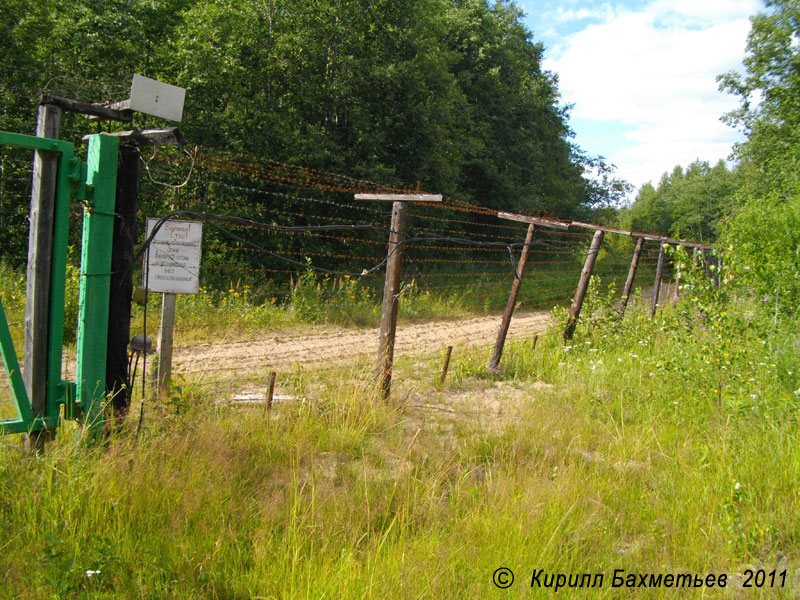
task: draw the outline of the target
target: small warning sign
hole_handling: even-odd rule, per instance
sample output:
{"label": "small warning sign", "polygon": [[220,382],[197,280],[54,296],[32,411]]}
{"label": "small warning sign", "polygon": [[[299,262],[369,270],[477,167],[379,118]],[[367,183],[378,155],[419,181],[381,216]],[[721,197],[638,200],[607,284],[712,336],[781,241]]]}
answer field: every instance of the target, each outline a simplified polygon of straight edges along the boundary
{"label": "small warning sign", "polygon": [[[183,294],[197,294],[199,285],[199,272],[202,248],[202,223],[193,221],[169,220],[162,224],[147,250],[147,265],[144,271],[144,285],[152,292]],[[155,219],[148,219],[146,240],[149,238],[159,220]]]}

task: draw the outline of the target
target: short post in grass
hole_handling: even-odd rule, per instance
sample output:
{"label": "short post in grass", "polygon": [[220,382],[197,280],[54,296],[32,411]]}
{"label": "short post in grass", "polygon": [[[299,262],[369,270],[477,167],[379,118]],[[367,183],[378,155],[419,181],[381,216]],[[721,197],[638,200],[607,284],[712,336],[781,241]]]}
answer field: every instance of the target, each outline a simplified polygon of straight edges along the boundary
{"label": "short post in grass", "polygon": [[638,267],[638,265],[644,242],[644,237],[637,237],[636,245],[634,251],[629,269],[629,271],[622,296],[620,307],[620,315],[624,316],[629,299],[632,290],[633,284]]}
{"label": "short post in grass", "polygon": [[651,310],[651,319],[655,314],[659,300],[660,288],[663,275],[664,263],[664,255],[665,243],[663,240],[660,245],[653,291]]}
{"label": "short post in grass", "polygon": [[503,315],[495,344],[493,353],[490,359],[488,367],[489,372],[496,373],[498,369],[509,327],[515,308],[529,254],[529,250],[534,238],[535,226],[532,222],[528,227],[520,258],[517,264],[514,275],[514,279],[506,308]]}
{"label": "short post in grass", "polygon": [[573,336],[581,310],[591,276],[604,235],[604,230],[597,229],[592,240],[579,280],[575,296],[569,310],[569,313],[563,337],[565,341],[571,340]]}
{"label": "short post in grass", "polygon": [[377,378],[383,399],[388,399],[390,395],[393,360],[399,305],[400,284],[408,202],[441,202],[442,195],[420,194],[355,194],[355,200],[384,201],[392,202],[392,213],[387,254],[385,281],[380,326],[378,357]]}
{"label": "short post in grass", "polygon": [[270,372],[267,392],[266,399],[266,406],[267,410],[271,410],[273,402],[275,386],[276,378],[276,371]]}
{"label": "short post in grass", "polygon": [[445,357],[443,366],[442,371],[440,377],[440,383],[444,383],[447,375],[453,347],[452,345],[448,345],[446,349]]}

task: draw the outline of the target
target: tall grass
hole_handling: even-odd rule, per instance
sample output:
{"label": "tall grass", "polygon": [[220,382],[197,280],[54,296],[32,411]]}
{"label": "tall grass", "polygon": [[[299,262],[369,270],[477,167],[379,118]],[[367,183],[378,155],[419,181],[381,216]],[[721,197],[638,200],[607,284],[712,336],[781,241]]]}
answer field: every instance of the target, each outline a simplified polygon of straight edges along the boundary
{"label": "tall grass", "polygon": [[[156,403],[140,438],[126,430],[113,437],[105,448],[86,449],[66,430],[44,458],[23,458],[7,438],[0,453],[0,512],[6,525],[0,534],[0,589],[4,598],[424,598],[551,597],[554,591],[530,586],[532,572],[604,573],[604,587],[580,591],[587,597],[674,598],[675,589],[612,589],[613,569],[639,573],[728,573],[730,590],[697,590],[684,594],[714,597],[796,597],[798,592],[800,455],[798,448],[800,338],[797,319],[771,315],[747,298],[731,301],[711,314],[707,291],[701,290],[650,319],[648,309],[636,302],[622,321],[600,307],[612,304],[610,296],[587,308],[573,343],[564,346],[557,327],[532,350],[530,340],[510,341],[499,377],[486,374],[488,350],[455,349],[451,380],[443,386],[433,383],[440,357],[399,359],[394,402],[377,401],[370,375],[352,369],[300,382],[305,401],[279,405],[271,412],[228,408],[190,381],[181,391],[184,410]],[[786,589],[742,589],[745,568],[788,569]],[[516,572],[516,583],[505,593],[493,587],[492,572],[502,565]]]}

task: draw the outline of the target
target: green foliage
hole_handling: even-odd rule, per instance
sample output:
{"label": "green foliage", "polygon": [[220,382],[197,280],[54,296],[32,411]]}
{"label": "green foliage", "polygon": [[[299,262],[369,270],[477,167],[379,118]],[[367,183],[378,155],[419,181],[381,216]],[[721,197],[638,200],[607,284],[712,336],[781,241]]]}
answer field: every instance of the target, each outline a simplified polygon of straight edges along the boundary
{"label": "green foliage", "polygon": [[[492,207],[588,218],[593,207],[618,202],[623,184],[613,177],[613,167],[581,151],[572,141],[567,108],[561,104],[555,75],[542,69],[543,48],[523,25],[521,8],[510,2],[422,0],[400,3],[367,1],[237,0],[188,2],[184,0],[114,1],[12,0],[3,23],[0,98],[0,129],[31,132],[32,104],[42,89],[88,102],[122,99],[133,71],[187,88],[182,134],[190,143],[337,172],[389,184],[415,185]],[[245,207],[240,189],[234,195],[210,184],[191,198],[178,194],[153,194],[143,199],[142,208],[152,215],[194,199],[216,206],[236,200],[237,214],[259,217],[258,206]],[[4,227],[12,232],[0,248],[22,265],[26,203],[16,202],[3,208]],[[84,121],[65,114],[62,125],[63,138],[76,140],[89,131]],[[137,114],[132,127],[151,125],[153,118]],[[591,167],[597,176],[587,178],[583,168]]]}
{"label": "green foliage", "polygon": [[741,106],[726,116],[728,122],[744,130],[748,139],[736,148],[743,179],[738,194],[743,206],[730,222],[725,237],[727,248],[726,257],[736,281],[746,293],[750,293],[779,311],[795,312],[800,300],[800,235],[798,231],[800,204],[800,83],[797,66],[800,61],[800,49],[797,44],[800,34],[800,5],[784,0],[767,0],[768,11],[753,17],[744,63],[745,73],[727,73],[719,78],[721,89],[739,97]]}
{"label": "green foliage", "polygon": [[80,271],[80,267],[74,263],[74,249],[71,245],[68,249],[68,256],[65,283],[64,318],[64,332],[63,337],[65,345],[71,345],[75,343],[77,334],[79,305]]}
{"label": "green foliage", "polygon": [[747,141],[737,147],[737,153],[747,172],[744,190],[747,198],[772,195],[784,197],[797,195],[800,191],[800,180],[798,168],[800,141],[800,75],[797,68],[800,52],[797,42],[800,31],[800,6],[792,0],[766,0],[767,11],[752,17],[744,62],[745,74],[731,72],[719,77],[720,89],[739,97],[741,106],[726,116],[729,123],[742,129],[747,135]]}
{"label": "green foliage", "polygon": [[740,177],[737,170],[730,171],[721,160],[713,167],[707,162],[697,160],[684,169],[677,165],[671,174],[664,173],[657,187],[647,183],[639,191],[634,202],[629,209],[622,211],[619,218],[623,227],[634,231],[649,232],[711,243],[718,239],[726,217],[731,214],[737,202],[736,192],[738,188]]}
{"label": "green foliage", "polygon": [[726,235],[727,246],[726,261],[740,286],[759,300],[782,311],[795,312],[800,303],[800,195],[787,200],[774,195],[750,199],[730,222]]}

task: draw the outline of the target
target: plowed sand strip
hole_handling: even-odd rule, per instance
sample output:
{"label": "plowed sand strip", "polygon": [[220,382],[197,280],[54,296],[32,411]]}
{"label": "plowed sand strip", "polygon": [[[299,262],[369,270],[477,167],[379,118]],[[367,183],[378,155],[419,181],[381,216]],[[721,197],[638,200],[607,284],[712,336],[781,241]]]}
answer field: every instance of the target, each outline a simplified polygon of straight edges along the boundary
{"label": "plowed sand strip", "polygon": [[[284,334],[241,342],[224,342],[191,346],[176,345],[174,352],[174,370],[179,373],[262,371],[267,368],[283,368],[297,364],[330,363],[346,363],[356,358],[377,352],[379,330],[375,329],[343,330],[294,336]],[[395,357],[440,350],[443,346],[461,344],[488,345],[494,342],[500,323],[500,316],[469,318],[469,319],[412,324],[399,324],[395,349]],[[521,312],[515,315],[511,322],[509,337],[531,336],[545,331],[550,319],[549,311]]]}

